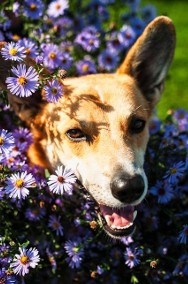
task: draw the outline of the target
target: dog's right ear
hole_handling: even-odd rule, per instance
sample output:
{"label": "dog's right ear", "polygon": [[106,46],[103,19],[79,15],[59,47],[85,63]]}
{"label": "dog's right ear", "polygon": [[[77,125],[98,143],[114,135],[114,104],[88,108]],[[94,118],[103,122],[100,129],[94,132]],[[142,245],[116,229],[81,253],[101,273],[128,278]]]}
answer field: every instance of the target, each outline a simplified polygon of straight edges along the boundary
{"label": "dog's right ear", "polygon": [[142,93],[150,103],[152,107],[154,106],[159,99],[164,85],[164,81],[169,67],[173,58],[175,47],[175,43],[176,39],[174,26],[171,20],[167,17],[163,16],[159,16],[150,23],[145,29],[142,35],[138,39],[128,53],[124,61],[117,71],[118,74],[127,74],[133,77],[136,81]]}
{"label": "dog's right ear", "polygon": [[[47,102],[43,100],[41,92],[41,90],[37,90],[32,96],[28,97],[19,97],[10,93],[8,93],[8,100],[15,113],[19,116],[21,120],[25,121],[26,123],[30,124],[31,121],[36,115],[40,110]],[[10,72],[12,65],[12,61],[3,59],[2,55],[0,53],[0,88],[3,90],[7,90],[6,79],[7,77],[11,76],[11,72]],[[28,58],[23,62],[27,64],[25,65],[31,66],[34,64],[32,60],[33,59]],[[6,45],[6,42],[0,42],[0,49]]]}

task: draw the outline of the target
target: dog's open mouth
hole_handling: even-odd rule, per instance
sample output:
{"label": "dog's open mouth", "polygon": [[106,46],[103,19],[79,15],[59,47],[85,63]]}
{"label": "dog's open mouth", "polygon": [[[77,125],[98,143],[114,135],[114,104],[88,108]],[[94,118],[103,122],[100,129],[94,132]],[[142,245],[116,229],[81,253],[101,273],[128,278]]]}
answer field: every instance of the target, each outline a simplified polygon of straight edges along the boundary
{"label": "dog's open mouth", "polygon": [[130,205],[119,209],[114,208],[106,206],[107,205],[99,205],[100,211],[98,214],[99,220],[100,222],[107,234],[114,238],[121,238],[130,235],[134,232],[135,228],[134,221],[136,217],[137,213],[133,206]]}

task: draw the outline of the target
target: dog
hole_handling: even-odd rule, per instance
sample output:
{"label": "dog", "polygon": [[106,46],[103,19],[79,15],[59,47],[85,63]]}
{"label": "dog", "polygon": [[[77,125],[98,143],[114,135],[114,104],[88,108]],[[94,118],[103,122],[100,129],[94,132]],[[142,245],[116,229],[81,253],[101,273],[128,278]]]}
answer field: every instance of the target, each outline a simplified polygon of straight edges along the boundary
{"label": "dog", "polygon": [[[136,206],[142,202],[146,195],[148,186],[147,179],[143,168],[145,153],[149,136],[149,124],[152,113],[161,95],[164,85],[164,81],[173,58],[175,46],[175,28],[169,17],[161,16],[155,19],[148,25],[129,51],[122,63],[114,74],[94,74],[78,77],[64,79],[63,83],[65,92],[62,98],[55,104],[42,100],[42,96],[36,95],[26,98],[20,98],[9,94],[9,101],[16,113],[30,128],[34,137],[34,141],[28,152],[29,159],[35,164],[47,168],[52,172],[60,163],[73,170],[78,179],[98,204],[99,210],[99,220],[106,233],[113,238],[120,238],[131,234],[135,231]],[[1,66],[1,78],[1,86],[5,86],[5,68]]]}

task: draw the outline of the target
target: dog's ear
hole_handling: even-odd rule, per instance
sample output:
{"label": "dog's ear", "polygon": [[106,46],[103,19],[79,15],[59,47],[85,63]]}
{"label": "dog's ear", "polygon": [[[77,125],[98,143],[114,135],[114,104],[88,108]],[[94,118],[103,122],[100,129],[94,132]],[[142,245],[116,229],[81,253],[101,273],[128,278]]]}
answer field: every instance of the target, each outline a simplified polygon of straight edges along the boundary
{"label": "dog's ear", "polygon": [[142,35],[138,39],[128,53],[124,61],[117,71],[118,74],[128,74],[136,79],[137,83],[143,94],[153,105],[159,100],[161,92],[162,92],[166,75],[174,54],[176,38],[175,34],[175,30],[174,26],[172,22],[169,18],[164,16],[160,16],[153,20],[145,29]]}
{"label": "dog's ear", "polygon": [[[13,108],[15,113],[24,121],[28,123],[30,123],[30,122],[40,110],[43,105],[47,103],[42,98],[41,90],[37,90],[32,96],[28,97],[19,97],[10,93],[8,93],[8,98],[11,108]],[[9,60],[4,60],[1,54],[0,55],[0,86],[1,90],[7,90],[7,87],[5,82],[7,77],[10,76],[12,65],[14,65],[17,63],[13,63]],[[26,60],[24,60],[24,63],[29,66],[34,66],[34,61],[30,58],[26,58]],[[6,42],[0,42],[0,49],[6,45]],[[44,70],[43,72],[48,72],[48,70]]]}

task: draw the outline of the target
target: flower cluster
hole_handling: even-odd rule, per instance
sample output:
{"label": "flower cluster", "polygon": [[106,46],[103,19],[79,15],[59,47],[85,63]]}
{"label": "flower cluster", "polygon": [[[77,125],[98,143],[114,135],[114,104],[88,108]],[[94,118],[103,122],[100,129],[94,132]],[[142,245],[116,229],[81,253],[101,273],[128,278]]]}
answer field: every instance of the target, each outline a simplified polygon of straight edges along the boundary
{"label": "flower cluster", "polygon": [[[90,284],[101,283],[113,284],[128,283],[167,283],[179,284],[188,282],[188,225],[187,221],[188,213],[188,113],[183,110],[170,111],[166,119],[162,121],[154,117],[150,125],[151,136],[147,150],[145,168],[149,181],[149,190],[145,201],[138,207],[139,215],[135,234],[117,241],[108,240],[101,229],[95,211],[95,203],[85,190],[77,183],[76,178],[71,170],[60,164],[52,175],[45,169],[30,165],[26,153],[33,140],[32,134],[15,116],[7,102],[5,93],[1,90],[0,97],[0,249],[0,283],[16,284],[25,283],[63,283],[66,278],[67,283],[86,283]],[[70,75],[84,75],[99,72],[113,72],[127,51],[141,33],[148,22],[155,17],[155,8],[150,5],[141,8],[139,0],[128,1],[102,0],[80,1],[55,0],[51,1],[33,0],[24,0],[1,4],[0,40],[10,42],[1,49],[1,56],[5,62],[11,62],[10,74],[6,79],[5,83],[12,96],[23,97],[33,96],[41,87],[44,92],[44,99],[51,103],[56,103],[64,93],[62,79],[65,73],[63,69]],[[120,16],[116,17],[115,11],[121,11]],[[28,64],[27,57],[31,59]]]}

